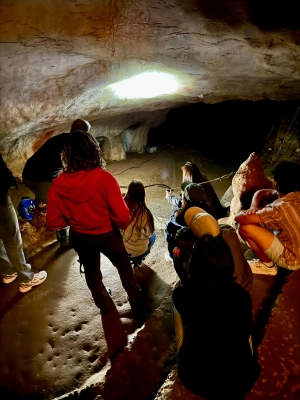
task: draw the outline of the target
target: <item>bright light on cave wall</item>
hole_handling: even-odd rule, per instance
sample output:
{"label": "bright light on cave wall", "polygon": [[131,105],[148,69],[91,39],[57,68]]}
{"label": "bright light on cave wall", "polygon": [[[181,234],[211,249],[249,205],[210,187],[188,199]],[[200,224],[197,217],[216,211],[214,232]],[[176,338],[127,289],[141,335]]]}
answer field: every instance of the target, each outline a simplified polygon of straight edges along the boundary
{"label": "bright light on cave wall", "polygon": [[170,94],[176,90],[178,86],[176,79],[171,75],[166,73],[154,72],[148,72],[133,77],[116,83],[110,86],[120,98],[126,98],[130,99],[137,98],[151,98],[160,95]]}

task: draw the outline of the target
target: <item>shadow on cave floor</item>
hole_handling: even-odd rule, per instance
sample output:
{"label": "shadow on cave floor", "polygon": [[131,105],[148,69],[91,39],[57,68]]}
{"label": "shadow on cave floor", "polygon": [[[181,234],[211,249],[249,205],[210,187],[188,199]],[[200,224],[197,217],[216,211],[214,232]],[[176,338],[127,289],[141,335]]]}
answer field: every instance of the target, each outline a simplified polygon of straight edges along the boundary
{"label": "shadow on cave floor", "polygon": [[[115,306],[111,315],[101,316],[93,302],[83,276],[79,272],[78,256],[73,249],[61,250],[55,242],[29,260],[34,270],[46,269],[49,277],[43,284],[24,295],[18,292],[17,281],[7,286],[0,282],[0,370],[1,374],[0,391],[1,399],[16,399],[51,400],[69,393],[71,398],[117,400],[148,400],[156,398],[156,394],[163,386],[176,362],[173,337],[171,292],[178,279],[172,266],[163,259],[166,246],[162,228],[170,215],[170,205],[165,198],[165,189],[160,186],[150,186],[146,191],[147,204],[154,216],[157,235],[157,240],[152,251],[140,268],[135,268],[134,273],[138,281],[145,291],[147,300],[147,321],[141,328],[130,311],[130,307],[116,271],[106,258],[102,257],[102,269],[104,284],[111,288]],[[145,185],[162,184],[175,188],[174,194],[180,194],[181,166],[187,161],[195,162],[209,179],[214,179],[237,169],[239,165],[231,161],[226,163],[204,157],[198,151],[185,151],[171,147],[159,149],[158,153],[128,153],[125,161],[108,163],[107,169],[115,175],[124,193],[131,179],[140,179]],[[277,277],[255,276],[251,291],[255,329],[253,337],[256,345],[261,342],[271,311],[289,276],[281,273]],[[212,182],[220,199],[231,184],[231,179]],[[159,400],[176,400],[180,398],[169,392]],[[17,192],[13,192],[13,201],[15,205],[21,200]],[[187,394],[184,400],[197,399],[193,394]]]}

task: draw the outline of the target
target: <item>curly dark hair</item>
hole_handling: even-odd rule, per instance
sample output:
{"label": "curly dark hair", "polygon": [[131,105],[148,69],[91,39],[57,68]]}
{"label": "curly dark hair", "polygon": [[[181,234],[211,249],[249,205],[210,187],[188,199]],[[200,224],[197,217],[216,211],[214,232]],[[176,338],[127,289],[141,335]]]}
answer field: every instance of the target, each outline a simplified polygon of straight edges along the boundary
{"label": "curly dark hair", "polygon": [[193,250],[190,261],[189,269],[190,277],[203,285],[212,286],[220,286],[231,283],[233,282],[234,264],[233,258],[229,247],[223,239],[221,235],[214,237],[208,234],[204,234],[197,242]]}
{"label": "curly dark hair", "polygon": [[290,161],[285,160],[278,163],[272,171],[273,176],[276,183],[278,187],[280,193],[285,194],[296,191],[300,191],[300,164]]}
{"label": "curly dark hair", "polygon": [[[129,184],[127,192],[124,199],[130,211],[130,220],[135,222],[134,226],[140,234],[144,226],[148,225],[152,233],[155,230],[154,225],[154,220],[153,216],[151,212],[146,205],[145,200],[145,188],[142,182],[135,179]],[[146,222],[143,223],[143,219],[146,214]]]}
{"label": "curly dark hair", "polygon": [[91,170],[100,167],[104,169],[106,164],[102,156],[103,155],[99,145],[96,139],[90,134],[86,132],[82,131],[74,131],[69,134],[63,149],[61,153],[61,157],[63,165],[63,171],[69,173],[77,172],[83,170]]}

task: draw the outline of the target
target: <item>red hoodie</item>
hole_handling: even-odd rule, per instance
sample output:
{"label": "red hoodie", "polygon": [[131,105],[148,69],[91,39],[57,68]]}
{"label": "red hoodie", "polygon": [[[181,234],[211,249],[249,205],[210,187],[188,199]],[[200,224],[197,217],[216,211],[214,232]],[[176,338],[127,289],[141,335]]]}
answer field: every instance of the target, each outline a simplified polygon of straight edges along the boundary
{"label": "red hoodie", "polygon": [[50,229],[57,230],[70,226],[76,231],[84,233],[95,234],[99,234],[106,233],[112,230],[115,226],[122,230],[126,229],[130,221],[130,212],[122,196],[118,182],[108,171],[103,170],[99,167],[92,170],[86,170],[73,173],[63,173],[52,181],[47,200],[47,225]]}

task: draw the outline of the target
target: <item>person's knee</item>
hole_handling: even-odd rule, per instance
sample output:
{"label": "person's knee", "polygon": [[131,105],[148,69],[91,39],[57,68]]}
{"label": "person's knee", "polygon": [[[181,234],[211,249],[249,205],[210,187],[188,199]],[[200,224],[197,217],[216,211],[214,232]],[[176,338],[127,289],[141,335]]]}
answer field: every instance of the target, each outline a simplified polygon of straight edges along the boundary
{"label": "person's knee", "polygon": [[243,238],[247,238],[252,236],[251,233],[251,225],[239,225],[238,230],[239,235]]}

